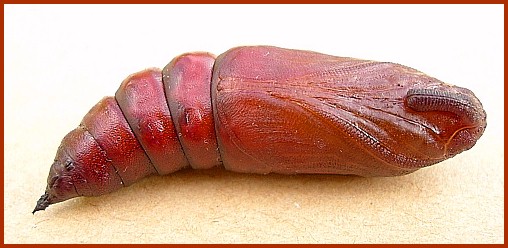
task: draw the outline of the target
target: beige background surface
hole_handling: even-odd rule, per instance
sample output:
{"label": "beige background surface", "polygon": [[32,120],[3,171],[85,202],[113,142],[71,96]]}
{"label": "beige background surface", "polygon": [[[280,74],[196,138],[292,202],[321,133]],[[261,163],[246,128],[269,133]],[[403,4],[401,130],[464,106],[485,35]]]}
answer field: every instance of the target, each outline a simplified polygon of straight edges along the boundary
{"label": "beige background surface", "polygon": [[[4,237],[6,243],[294,243],[504,243],[504,159],[503,6],[189,6],[24,6],[5,6],[5,86]],[[76,126],[89,108],[105,95],[113,95],[120,83],[128,74],[153,66],[162,67],[180,53],[201,50],[219,54],[234,46],[264,44],[317,51],[335,55],[396,62],[416,68],[444,81],[472,89],[481,100],[488,114],[488,128],[474,148],[452,159],[403,177],[391,178],[365,178],[338,176],[312,176],[248,175],[219,171],[184,171],[163,177],[151,177],[130,187],[102,197],[73,199],[32,215],[31,211],[45,187],[48,170],[62,137]]]}

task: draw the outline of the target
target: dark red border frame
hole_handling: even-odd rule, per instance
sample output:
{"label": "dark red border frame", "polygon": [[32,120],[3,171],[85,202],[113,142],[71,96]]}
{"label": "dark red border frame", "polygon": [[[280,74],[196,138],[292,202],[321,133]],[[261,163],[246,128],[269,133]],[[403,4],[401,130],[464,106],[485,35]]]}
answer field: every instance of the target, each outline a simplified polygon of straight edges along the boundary
{"label": "dark red border frame", "polygon": [[[68,1],[60,0],[47,1],[39,0],[18,1],[14,0],[7,0],[0,4],[1,25],[2,37],[1,41],[2,48],[0,52],[2,58],[1,62],[2,66],[0,72],[2,79],[0,86],[1,108],[0,134],[2,138],[0,156],[2,163],[2,168],[1,173],[3,182],[4,176],[4,105],[4,48],[4,25],[5,21],[4,16],[4,4],[60,4],[64,3],[68,4],[89,3],[87,4],[97,3],[101,4],[110,3],[140,3],[136,1],[127,1],[111,0],[107,1],[93,0]],[[376,4],[385,3],[393,4],[398,3],[409,3],[413,4],[428,3],[450,4],[452,3],[485,4],[504,4],[504,0],[474,1],[464,1],[452,0],[444,1],[434,0],[400,1],[394,0],[390,1],[372,0],[357,1],[351,0],[334,1],[332,0],[313,0],[312,4],[330,3],[355,4],[362,3],[360,4],[372,3]],[[222,1],[198,0],[176,0],[164,1],[150,0],[142,3],[170,3],[177,4],[218,3],[222,4],[227,3],[234,3],[236,2],[224,0]],[[225,245],[128,245],[139,247],[143,246],[158,247],[191,247],[195,246],[218,247],[222,247]],[[272,0],[244,0],[241,4],[252,3],[266,3],[270,4],[291,3],[290,1]],[[2,183],[1,199],[2,205],[5,210],[4,199],[4,183]],[[4,235],[1,236],[1,246],[34,246],[32,245],[5,245],[4,240]],[[312,245],[278,245],[287,247],[289,246],[308,247]],[[249,247],[262,246],[260,245],[242,245],[234,245],[234,246]],[[82,246],[89,247],[98,247],[106,245],[91,245],[87,244]],[[4,215],[3,211],[0,216],[5,229]],[[54,247],[54,245],[39,245],[38,246]],[[330,247],[336,245],[317,245]],[[109,247],[114,246],[121,246],[119,245],[107,245]],[[303,0],[296,3],[306,3]],[[394,247],[394,245],[389,245],[389,247]],[[506,4],[504,9],[506,13]],[[503,245],[494,245],[498,247]],[[505,96],[506,94],[506,86],[505,88]],[[439,245],[431,245],[434,246],[441,246]],[[504,52],[506,55],[506,48]]]}

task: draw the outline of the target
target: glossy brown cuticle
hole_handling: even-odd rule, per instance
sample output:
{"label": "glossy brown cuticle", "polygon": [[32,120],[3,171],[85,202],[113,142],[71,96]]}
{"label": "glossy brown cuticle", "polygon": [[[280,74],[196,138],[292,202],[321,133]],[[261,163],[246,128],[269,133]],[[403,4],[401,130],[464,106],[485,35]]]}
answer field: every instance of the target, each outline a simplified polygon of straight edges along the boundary
{"label": "glossy brown cuticle", "polygon": [[34,212],[74,197],[102,195],[132,184],[147,176],[154,174],[164,175],[188,167],[203,169],[221,166],[228,170],[247,173],[316,174],[347,174],[363,176],[400,176],[442,161],[471,148],[482,135],[486,127],[486,114],[479,100],[470,90],[447,84],[414,69],[398,64],[332,56],[309,51],[293,50],[267,46],[235,47],[217,57],[205,52],[186,53],[173,59],[163,70],[151,68],[131,75],[124,80],[114,97],[105,97],[86,114],[79,126],[64,137],[50,169],[46,191],[37,203]]}

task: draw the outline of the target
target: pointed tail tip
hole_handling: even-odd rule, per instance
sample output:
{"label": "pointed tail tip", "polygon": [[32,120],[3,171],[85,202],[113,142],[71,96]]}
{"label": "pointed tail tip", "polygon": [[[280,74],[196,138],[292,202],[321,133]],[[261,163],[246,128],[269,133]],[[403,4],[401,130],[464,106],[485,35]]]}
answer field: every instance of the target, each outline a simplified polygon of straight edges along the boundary
{"label": "pointed tail tip", "polygon": [[45,194],[41,196],[39,200],[38,200],[36,205],[32,213],[33,214],[38,211],[43,210],[45,210],[51,203],[49,199],[49,194],[46,192]]}

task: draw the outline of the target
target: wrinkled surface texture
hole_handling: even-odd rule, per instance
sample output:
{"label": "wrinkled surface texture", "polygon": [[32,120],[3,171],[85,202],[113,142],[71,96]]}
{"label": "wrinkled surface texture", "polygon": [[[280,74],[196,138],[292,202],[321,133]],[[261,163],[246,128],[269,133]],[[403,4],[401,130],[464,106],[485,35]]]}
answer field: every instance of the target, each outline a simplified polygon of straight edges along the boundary
{"label": "wrinkled surface texture", "polygon": [[[466,89],[448,85],[415,70],[398,64],[335,57],[312,52],[281,49],[270,47],[235,48],[217,58],[215,67],[212,90],[220,149],[225,167],[234,171],[264,173],[317,173],[354,174],[364,176],[391,176],[405,174],[441,161],[471,147],[481,135],[485,126],[485,114],[478,100]],[[416,93],[422,93],[414,100]],[[415,92],[409,97],[407,92]]]}
{"label": "wrinkled surface texture", "polygon": [[350,174],[364,176],[398,176],[440,162],[472,147],[483,133],[486,126],[486,115],[481,104],[471,91],[444,83],[413,69],[397,64],[331,56],[313,52],[259,46],[234,48],[217,57],[207,53],[188,53],[175,58],[162,70],[152,68],[130,75],[122,84],[114,97],[106,97],[91,109],[78,128],[72,131],[63,140],[50,171],[46,192],[38,202],[34,212],[54,203],[78,196],[101,195],[129,185],[151,174],[163,175],[188,167],[204,169],[223,165],[229,171],[265,174],[270,173],[293,174],[301,173],[322,174]]}

